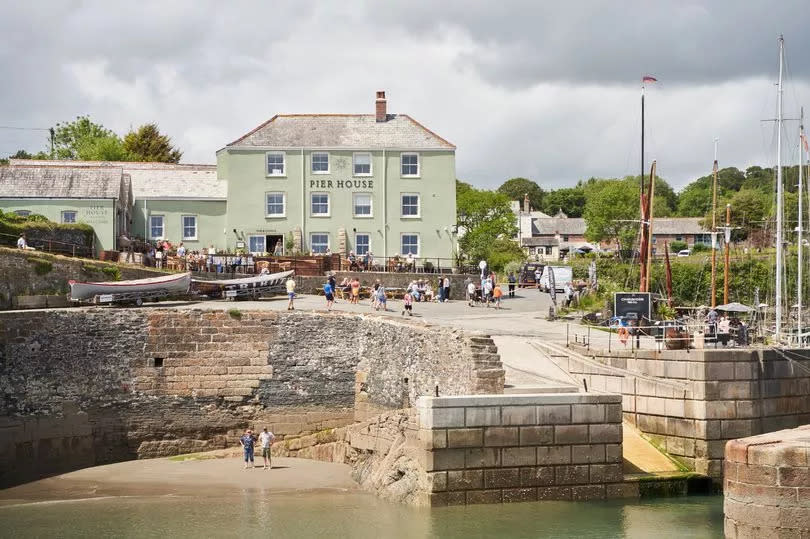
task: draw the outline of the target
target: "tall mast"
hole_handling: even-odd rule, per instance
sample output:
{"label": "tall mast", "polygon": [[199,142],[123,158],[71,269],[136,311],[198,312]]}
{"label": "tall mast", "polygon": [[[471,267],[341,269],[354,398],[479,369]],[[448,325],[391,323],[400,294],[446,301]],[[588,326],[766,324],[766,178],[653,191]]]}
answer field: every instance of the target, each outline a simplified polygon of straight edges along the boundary
{"label": "tall mast", "polygon": [[642,77],[641,108],[641,159],[640,182],[640,220],[641,230],[639,247],[640,275],[639,291],[643,292],[647,291],[646,278],[646,265],[648,262],[646,259],[646,246],[645,241],[647,237],[647,230],[645,210],[645,197],[644,193],[645,189],[644,185],[645,181],[644,146],[645,108],[645,81]]}
{"label": "tall mast", "polygon": [[803,106],[800,113],[799,159],[798,200],[798,269],[797,296],[797,333],[799,337],[799,345],[803,345],[802,328],[802,301],[803,253],[803,174],[803,165],[802,161],[804,132],[803,119]]}
{"label": "tall mast", "polygon": [[654,204],[655,181],[656,173],[656,161],[653,160],[651,168],[647,205],[647,218],[648,222],[647,229],[647,235],[646,274],[646,287],[645,291],[649,292],[651,288],[652,247]]}
{"label": "tall mast", "polygon": [[725,248],[724,267],[724,304],[729,304],[729,274],[730,252],[731,228],[730,218],[731,204],[726,204],[726,221],[724,229]]}
{"label": "tall mast", "polygon": [[779,69],[777,107],[777,193],[776,238],[776,279],[775,312],[776,320],[775,337],[778,342],[781,338],[782,324],[782,257],[783,245],[782,230],[783,224],[782,219],[783,207],[783,185],[781,157],[782,129],[782,99],[783,91],[782,86],[784,51],[784,40],[782,35],[779,35]]}
{"label": "tall mast", "polygon": [[716,306],[716,258],[717,238],[716,217],[717,195],[717,182],[718,168],[717,151],[718,139],[714,138],[714,143],[713,184],[712,217],[712,247],[711,270],[711,306],[713,310]]}

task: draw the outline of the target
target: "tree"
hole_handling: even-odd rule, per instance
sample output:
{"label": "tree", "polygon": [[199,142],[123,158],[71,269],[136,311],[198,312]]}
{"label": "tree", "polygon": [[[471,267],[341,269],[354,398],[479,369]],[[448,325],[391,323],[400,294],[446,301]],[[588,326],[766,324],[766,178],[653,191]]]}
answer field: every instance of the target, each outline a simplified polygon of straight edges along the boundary
{"label": "tree", "polygon": [[463,255],[472,261],[487,260],[493,268],[498,269],[493,263],[503,264],[515,258],[524,256],[514,239],[517,232],[516,219],[510,208],[508,196],[495,191],[476,189],[463,182],[457,181],[457,216],[459,227],[464,231],[459,240],[459,247]]}
{"label": "tree", "polygon": [[117,160],[125,160],[126,156],[121,139],[112,131],[91,121],[89,116],[78,116],[74,122],[57,123],[54,132],[54,149],[56,158],[61,159],[96,160],[101,156],[111,155]]}
{"label": "tree", "polygon": [[542,211],[552,216],[561,211],[565,213],[568,217],[582,217],[585,205],[585,191],[582,185],[577,185],[576,187],[559,189],[551,191],[545,194],[543,201]]}
{"label": "tree", "polygon": [[536,182],[522,177],[517,177],[506,181],[499,187],[497,191],[509,197],[510,201],[519,201],[522,209],[525,194],[529,195],[529,202],[532,209],[539,210],[542,208],[544,192]]}
{"label": "tree", "polygon": [[597,242],[606,240],[615,241],[620,250],[632,249],[639,227],[638,223],[640,207],[638,188],[633,189],[635,181],[631,178],[621,180],[599,180],[588,183],[585,189],[586,193],[586,202],[583,216],[586,222],[586,239],[593,242]]}
{"label": "tree", "polygon": [[42,151],[35,154],[31,154],[25,150],[20,149],[15,154],[11,155],[7,158],[0,158],[0,165],[5,165],[9,164],[9,159],[30,159],[45,160],[50,158],[49,155]]}
{"label": "tree", "polygon": [[171,139],[167,136],[160,133],[157,124],[152,123],[143,125],[136,131],[131,131],[124,137],[123,146],[125,150],[129,155],[130,160],[137,161],[157,162],[178,163],[182,156],[182,152],[171,144]]}

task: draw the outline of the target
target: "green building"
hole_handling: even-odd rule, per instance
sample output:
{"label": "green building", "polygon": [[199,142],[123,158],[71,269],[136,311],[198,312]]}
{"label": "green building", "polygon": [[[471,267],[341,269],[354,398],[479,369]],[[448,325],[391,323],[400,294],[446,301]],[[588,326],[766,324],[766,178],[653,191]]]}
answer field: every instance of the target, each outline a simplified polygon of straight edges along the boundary
{"label": "green building", "polygon": [[119,167],[86,166],[80,167],[48,164],[44,167],[40,161],[33,161],[37,166],[15,166],[0,167],[0,210],[21,215],[40,214],[54,222],[63,223],[85,223],[91,225],[95,232],[95,251],[115,249],[118,235],[128,233],[131,216],[132,193],[130,177]]}
{"label": "green building", "polygon": [[287,243],[290,237],[297,250],[315,253],[334,252],[364,254],[370,250],[375,257],[412,254],[418,259],[451,258],[456,243],[455,146],[404,114],[388,114],[384,92],[377,92],[374,114],[304,114],[278,115],[216,152],[218,177],[228,183],[227,210],[228,247],[240,241],[252,252],[273,252],[278,242]]}

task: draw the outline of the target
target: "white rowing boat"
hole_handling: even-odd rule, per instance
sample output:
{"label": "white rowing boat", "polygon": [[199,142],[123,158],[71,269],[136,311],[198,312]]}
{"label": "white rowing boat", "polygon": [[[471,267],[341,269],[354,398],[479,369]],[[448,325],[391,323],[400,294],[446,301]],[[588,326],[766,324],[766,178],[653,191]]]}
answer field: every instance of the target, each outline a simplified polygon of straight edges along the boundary
{"label": "white rowing boat", "polygon": [[100,282],[87,282],[69,281],[70,289],[70,297],[72,301],[85,301],[92,300],[98,296],[125,296],[134,298],[140,295],[169,295],[173,293],[180,294],[188,292],[191,281],[191,273],[174,274],[150,278],[122,281]]}
{"label": "white rowing boat", "polygon": [[292,271],[278,272],[280,273],[258,275],[244,278],[219,280],[210,280],[192,279],[192,289],[203,294],[212,294],[221,295],[230,291],[239,293],[244,292],[272,288],[283,287],[285,282],[294,272]]}

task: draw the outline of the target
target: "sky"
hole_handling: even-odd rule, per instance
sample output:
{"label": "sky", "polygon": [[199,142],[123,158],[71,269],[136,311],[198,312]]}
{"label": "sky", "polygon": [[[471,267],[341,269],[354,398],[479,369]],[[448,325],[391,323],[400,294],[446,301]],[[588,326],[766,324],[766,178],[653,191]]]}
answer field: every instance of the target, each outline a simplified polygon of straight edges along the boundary
{"label": "sky", "polygon": [[[184,153],[183,162],[214,163],[216,150],[278,113],[373,113],[375,90],[386,90],[389,113],[407,113],[457,146],[457,177],[479,187],[494,188],[511,177],[528,177],[547,189],[571,186],[581,179],[640,173],[640,78],[648,73],[660,81],[648,86],[646,96],[646,162],[657,159],[658,173],[677,188],[711,171],[716,137],[720,166],[775,165],[776,134],[775,118],[779,34],[785,35],[786,65],[783,97],[785,118],[798,118],[800,105],[810,105],[810,11],[802,0],[736,0],[580,1],[568,3],[458,0],[360,1],[149,1],[129,2],[85,1],[4,2],[0,22],[0,155],[47,148],[47,132],[17,128],[45,128],[83,114],[123,135],[132,127],[155,121]],[[797,162],[798,121],[788,121],[784,128],[784,163]]]}

